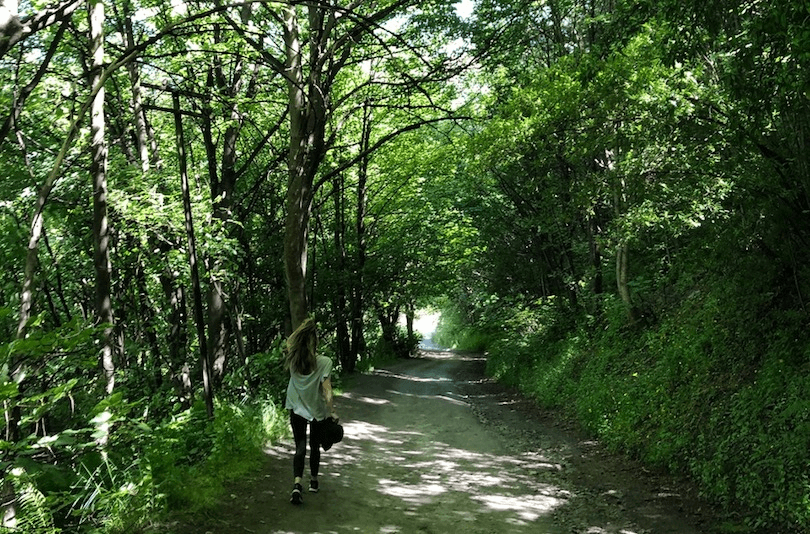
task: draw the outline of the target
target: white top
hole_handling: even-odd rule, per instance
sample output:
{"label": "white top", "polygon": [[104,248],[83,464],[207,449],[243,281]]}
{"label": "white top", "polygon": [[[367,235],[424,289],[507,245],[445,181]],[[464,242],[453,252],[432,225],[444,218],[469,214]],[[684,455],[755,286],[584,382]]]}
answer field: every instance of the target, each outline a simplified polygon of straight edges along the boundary
{"label": "white top", "polygon": [[332,366],[332,362],[330,358],[323,356],[316,356],[316,370],[306,376],[296,372],[291,369],[286,398],[286,409],[291,409],[296,414],[309,421],[326,419],[330,415],[327,411],[327,406],[322,394],[320,384],[329,378]]}

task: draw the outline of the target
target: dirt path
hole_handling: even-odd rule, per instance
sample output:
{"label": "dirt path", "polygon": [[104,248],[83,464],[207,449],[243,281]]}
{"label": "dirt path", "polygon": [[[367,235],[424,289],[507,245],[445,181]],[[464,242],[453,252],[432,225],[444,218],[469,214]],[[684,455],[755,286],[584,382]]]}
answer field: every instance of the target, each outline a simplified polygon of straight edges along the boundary
{"label": "dirt path", "polygon": [[288,500],[291,487],[291,442],[269,448],[266,469],[234,492],[217,515],[196,527],[196,532],[216,534],[349,533],[468,533],[623,534],[662,533],[695,534],[708,532],[699,503],[675,489],[671,482],[642,472],[638,466],[603,452],[598,444],[581,439],[572,431],[560,427],[527,401],[484,378],[482,358],[430,351],[419,358],[400,362],[353,380],[337,402],[346,432],[344,441],[322,456],[320,493],[305,493],[303,506],[293,507]]}

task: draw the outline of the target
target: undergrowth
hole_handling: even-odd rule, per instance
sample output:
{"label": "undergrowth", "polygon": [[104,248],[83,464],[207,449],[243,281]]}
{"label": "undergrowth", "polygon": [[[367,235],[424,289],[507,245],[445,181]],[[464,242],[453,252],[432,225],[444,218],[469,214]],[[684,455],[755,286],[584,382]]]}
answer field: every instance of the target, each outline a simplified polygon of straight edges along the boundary
{"label": "undergrowth", "polygon": [[751,299],[734,298],[739,294],[716,286],[712,291],[695,290],[652,324],[629,326],[621,303],[608,300],[600,317],[582,315],[574,321],[548,302],[521,306],[499,306],[500,335],[488,338],[488,373],[505,383],[517,387],[542,405],[566,410],[577,418],[584,427],[614,450],[627,453],[655,466],[691,476],[706,497],[727,511],[742,515],[744,520],[727,523],[726,529],[786,533],[810,533],[810,338],[804,314],[764,308],[767,303],[751,303]]}
{"label": "undergrowth", "polygon": [[[167,415],[148,417],[150,410],[161,404],[154,399],[127,400],[137,392],[123,381],[121,388],[91,409],[89,419],[70,421],[77,426],[68,426],[45,437],[32,436],[14,446],[2,441],[4,478],[17,499],[14,528],[0,528],[1,534],[70,532],[75,533],[127,534],[151,531],[162,532],[161,521],[168,515],[195,514],[214,506],[221,497],[228,482],[244,476],[256,468],[262,460],[265,446],[288,433],[288,421],[275,386],[257,389],[232,383],[228,393],[222,392],[215,403],[215,418],[209,418],[201,400],[187,408],[172,406]],[[256,355],[278,373],[279,352],[272,355]],[[83,402],[75,385],[76,403]]]}

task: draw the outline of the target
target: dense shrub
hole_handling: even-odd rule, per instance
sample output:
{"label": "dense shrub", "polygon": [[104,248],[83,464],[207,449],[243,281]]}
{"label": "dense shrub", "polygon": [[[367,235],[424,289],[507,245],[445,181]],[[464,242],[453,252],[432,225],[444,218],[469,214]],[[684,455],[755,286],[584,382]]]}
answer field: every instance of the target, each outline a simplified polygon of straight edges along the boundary
{"label": "dense shrub", "polygon": [[732,288],[734,280],[716,283],[711,290],[695,290],[650,326],[628,326],[621,307],[606,303],[604,316],[598,320],[583,315],[575,328],[555,328],[572,324],[550,305],[513,308],[513,320],[501,323],[503,335],[488,346],[488,372],[507,384],[516,386],[543,405],[568,410],[584,427],[615,450],[625,452],[661,468],[690,473],[707,497],[730,510],[743,510],[748,528],[762,527],[769,532],[804,532],[810,530],[810,337],[802,314],[774,311],[764,315],[761,307]]}
{"label": "dense shrub", "polygon": [[[8,465],[9,478],[20,498],[17,518],[19,527],[25,532],[98,532],[119,533],[139,531],[167,511],[179,509],[193,512],[214,504],[223,491],[225,482],[245,474],[258,464],[264,444],[287,433],[286,417],[271,400],[240,405],[218,401],[216,419],[210,421],[201,403],[151,427],[133,416],[144,408],[140,403],[128,403],[119,395],[113,395],[97,408],[97,413],[86,429],[64,432],[47,443],[52,453],[63,458],[63,462],[52,466],[33,455],[21,455]],[[104,448],[98,444],[102,423],[109,423],[114,430]]]}

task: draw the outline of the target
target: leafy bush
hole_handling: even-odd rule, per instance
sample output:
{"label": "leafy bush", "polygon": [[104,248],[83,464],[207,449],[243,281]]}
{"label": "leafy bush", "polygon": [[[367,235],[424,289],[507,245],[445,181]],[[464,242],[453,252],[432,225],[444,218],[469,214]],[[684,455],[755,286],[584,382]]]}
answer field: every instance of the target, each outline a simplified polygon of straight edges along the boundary
{"label": "leafy bush", "polygon": [[[194,511],[213,505],[224,490],[224,483],[253,470],[261,458],[264,444],[288,433],[286,414],[271,400],[240,405],[224,402],[217,402],[215,420],[209,420],[202,402],[152,427],[133,415],[144,408],[141,404],[125,402],[120,394],[115,394],[98,405],[93,419],[87,428],[77,431],[67,431],[48,439],[42,438],[35,443],[19,444],[20,451],[13,463],[9,464],[9,480],[19,497],[18,524],[23,531],[50,532],[60,531],[122,533],[137,530],[168,510],[184,509]],[[53,465],[41,459],[37,453],[43,446],[62,458],[65,463]],[[103,434],[108,438],[104,447],[98,443]],[[112,432],[101,431],[107,424]]]}
{"label": "leafy bush", "polygon": [[734,279],[716,284],[711,291],[696,290],[660,318],[655,327],[627,326],[620,303],[606,302],[602,319],[583,316],[576,326],[556,308],[542,305],[513,307],[511,319],[501,322],[502,336],[488,346],[488,372],[505,383],[519,388],[543,405],[568,410],[591,432],[612,448],[638,457],[649,463],[680,472],[690,472],[707,496],[725,507],[746,510],[746,523],[750,528],[767,527],[770,532],[801,532],[810,529],[810,335],[803,326],[803,314],[773,311],[764,320],[759,303],[743,298],[733,289]]}
{"label": "leafy bush", "polygon": [[283,348],[285,340],[281,337],[276,337],[267,351],[255,353],[247,357],[243,364],[231,371],[226,377],[226,386],[225,390],[235,401],[259,398],[269,398],[278,404],[283,403],[289,378],[289,372],[284,365],[284,357]]}
{"label": "leafy bush", "polygon": [[448,302],[443,305],[437,327],[433,337],[434,342],[441,346],[457,350],[473,352],[484,352],[498,338],[500,313],[502,307],[497,299],[493,298],[480,303],[483,308],[474,310],[466,309],[462,304],[455,302]]}
{"label": "leafy bush", "polygon": [[416,353],[421,337],[415,332],[409,336],[406,329],[400,325],[396,325],[392,333],[392,339],[387,341],[380,331],[369,343],[369,349],[357,363],[357,370],[364,372],[370,370],[375,366],[383,363],[401,358],[413,357]]}
{"label": "leafy bush", "polygon": [[205,508],[214,504],[223,491],[223,483],[243,475],[253,469],[260,460],[264,445],[288,433],[286,414],[271,399],[263,402],[241,405],[219,402],[216,406],[216,418],[212,421],[207,418],[204,407],[200,404],[174,418],[156,430],[154,439],[150,443],[147,453],[160,494],[165,498],[168,509],[187,509],[192,511]]}

